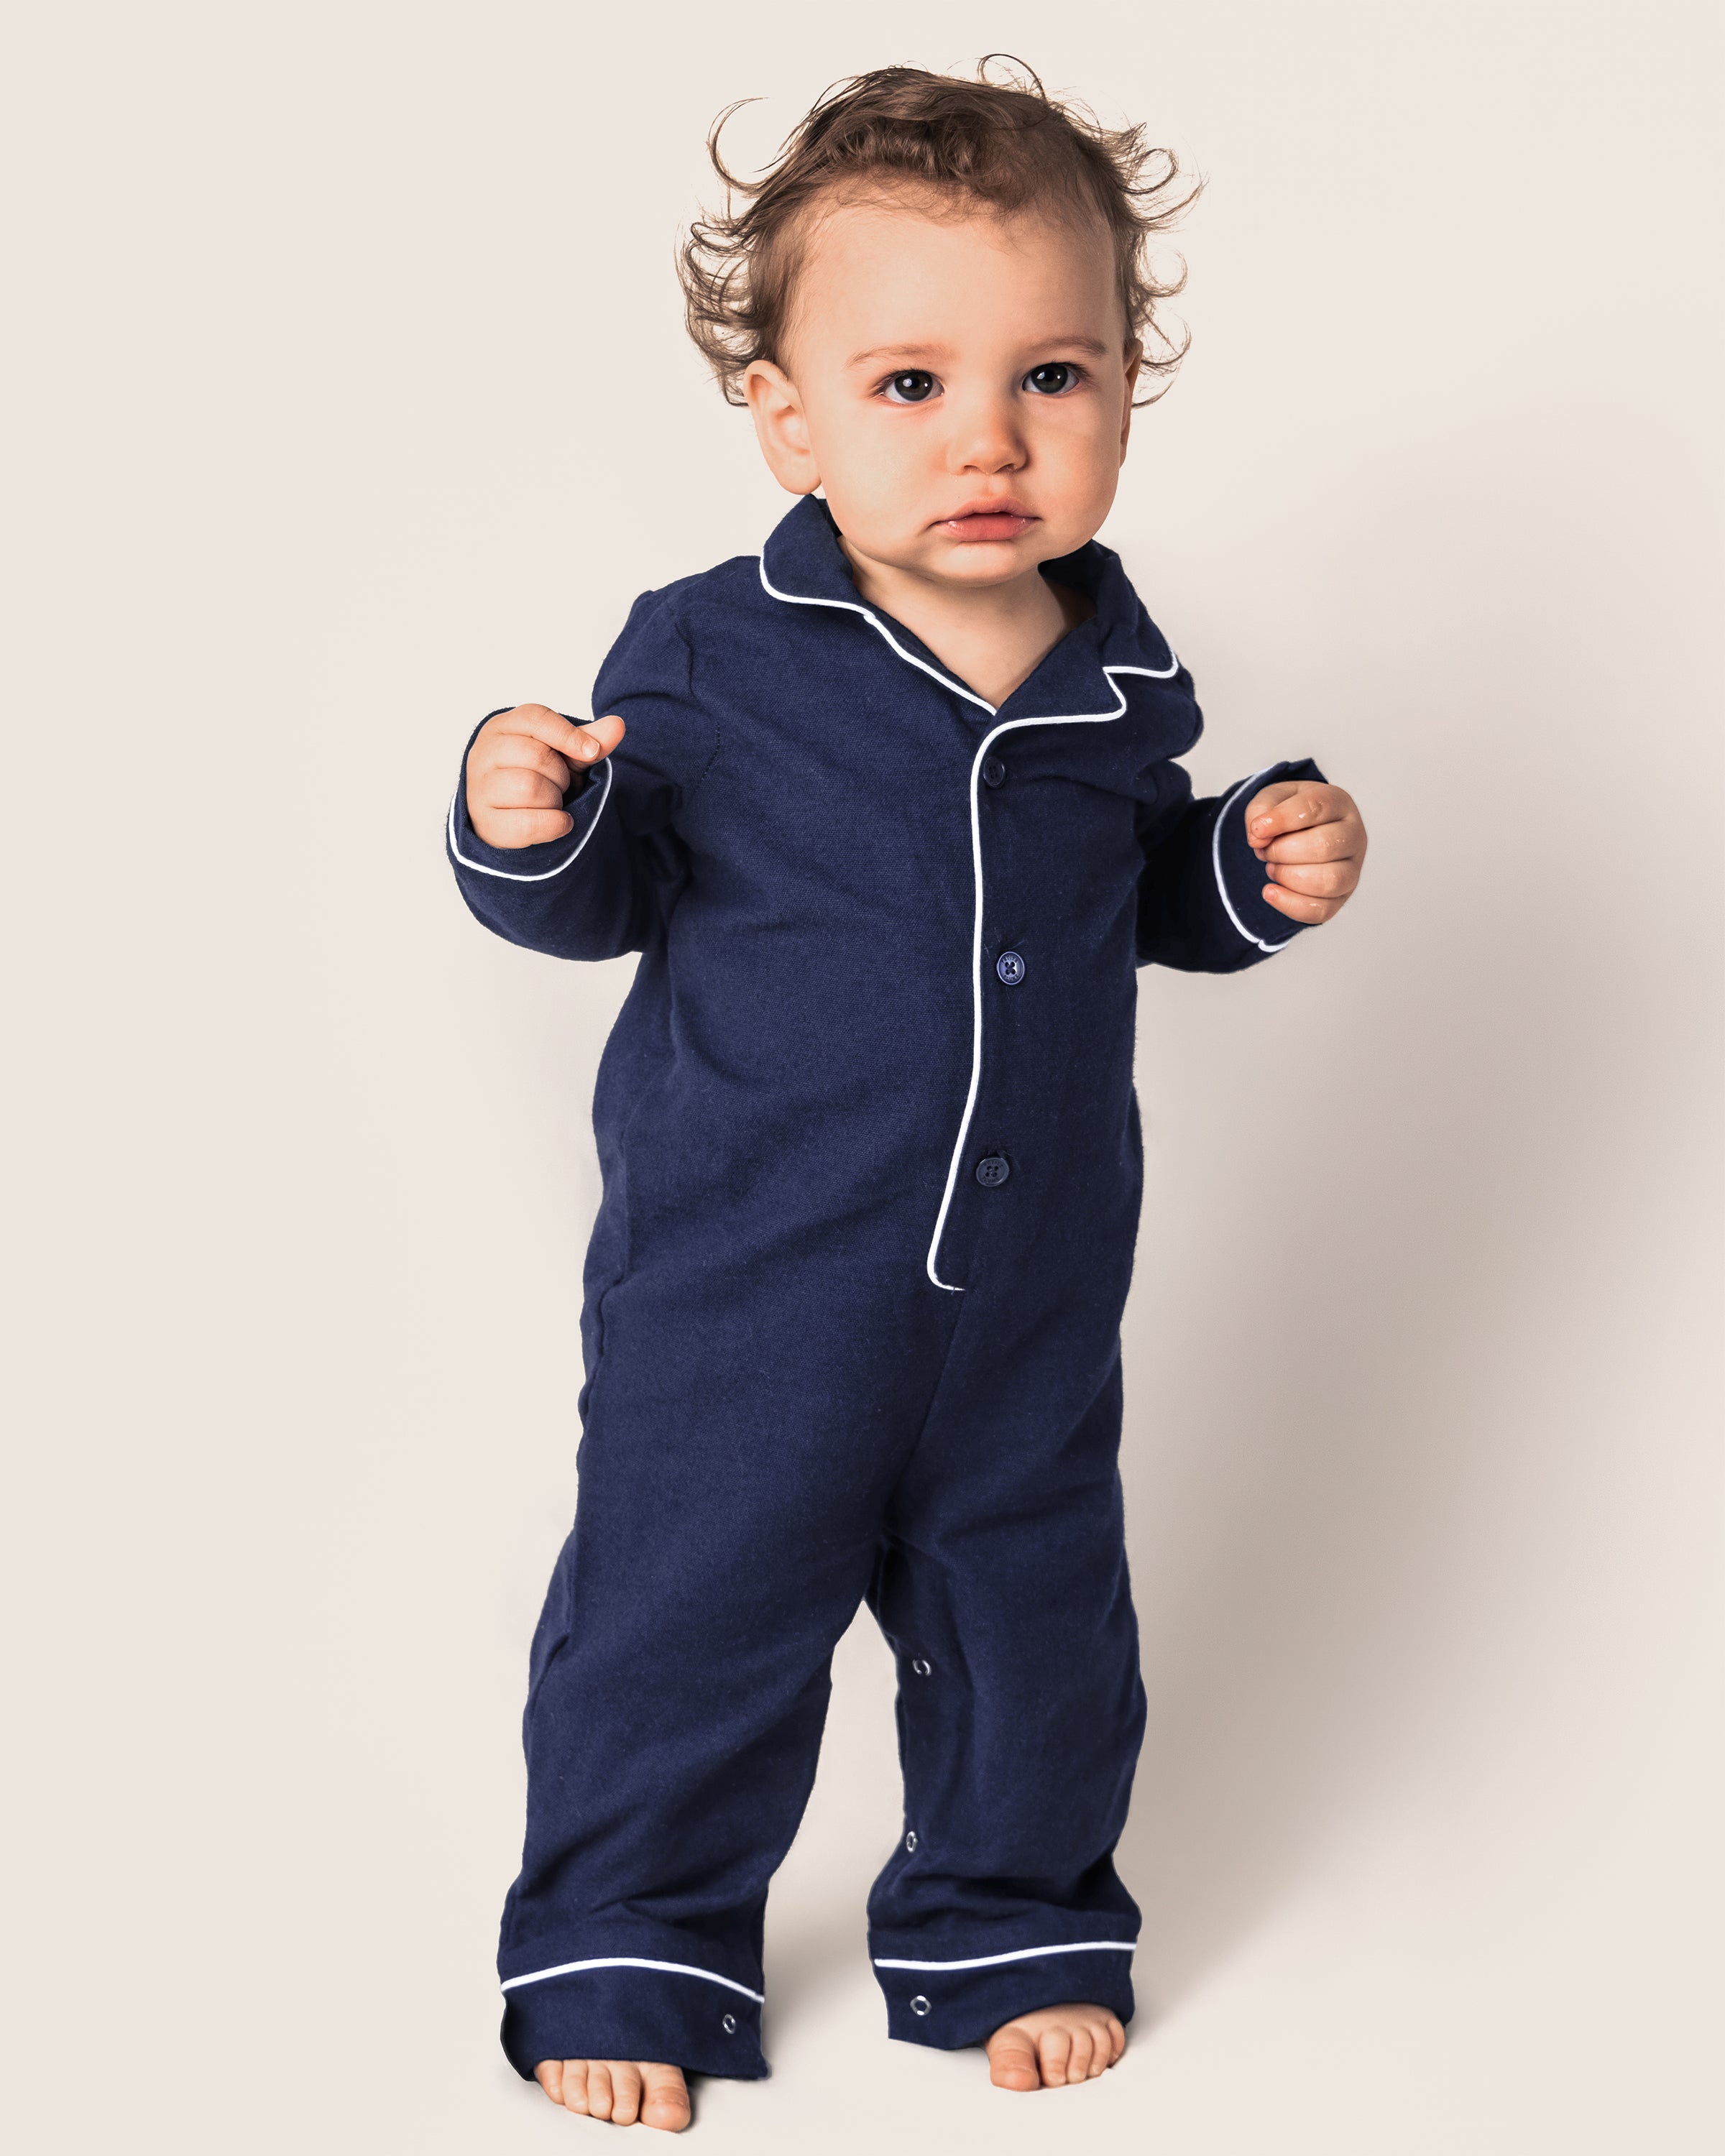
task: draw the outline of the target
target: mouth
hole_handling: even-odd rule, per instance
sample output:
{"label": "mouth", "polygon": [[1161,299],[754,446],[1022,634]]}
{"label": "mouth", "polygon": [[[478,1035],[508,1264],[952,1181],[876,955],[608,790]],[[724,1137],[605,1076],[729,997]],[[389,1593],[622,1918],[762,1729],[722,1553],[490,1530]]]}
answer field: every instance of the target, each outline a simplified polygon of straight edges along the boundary
{"label": "mouth", "polygon": [[973,502],[951,516],[937,521],[932,528],[961,543],[1014,540],[1041,520],[1015,500],[1009,499]]}

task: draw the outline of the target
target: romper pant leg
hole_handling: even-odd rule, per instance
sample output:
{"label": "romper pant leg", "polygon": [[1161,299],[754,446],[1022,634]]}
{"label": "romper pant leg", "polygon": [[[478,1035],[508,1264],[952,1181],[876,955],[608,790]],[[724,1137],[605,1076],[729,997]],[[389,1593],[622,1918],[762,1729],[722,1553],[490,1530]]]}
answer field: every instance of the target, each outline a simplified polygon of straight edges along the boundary
{"label": "romper pant leg", "polygon": [[605,1347],[588,1391],[576,1522],[558,1562],[534,1644],[525,1734],[530,1786],[523,1866],[506,1903],[498,1961],[505,1992],[504,2048],[524,2077],[547,2057],[638,2057],[732,2078],[761,2076],[762,1931],[767,1887],[794,1835],[811,1787],[828,1700],[830,1656],[866,1591],[888,1496],[936,1388],[952,1322],[887,1323],[871,1309],[866,1280],[832,1280],[818,1296],[807,1275],[777,1296],[738,1276],[701,1293],[634,1281],[606,1301]]}
{"label": "romper pant leg", "polygon": [[1135,1619],[1129,1596],[1118,1467],[1122,1387],[1117,1344],[1087,1401],[1064,1391],[1058,1328],[1021,1363],[983,1337],[984,1369],[956,1352],[927,1428],[894,1495],[870,1599],[900,1667],[898,1720],[906,1791],[904,1834],[870,1897],[870,1949],[887,2004],[891,2035],[944,2049],[977,2045],[1014,2015],[1064,2000],[1088,1999],[1129,2019],[1134,2008],[1130,1970],[1140,1912],[1113,1870],[1145,1719]]}

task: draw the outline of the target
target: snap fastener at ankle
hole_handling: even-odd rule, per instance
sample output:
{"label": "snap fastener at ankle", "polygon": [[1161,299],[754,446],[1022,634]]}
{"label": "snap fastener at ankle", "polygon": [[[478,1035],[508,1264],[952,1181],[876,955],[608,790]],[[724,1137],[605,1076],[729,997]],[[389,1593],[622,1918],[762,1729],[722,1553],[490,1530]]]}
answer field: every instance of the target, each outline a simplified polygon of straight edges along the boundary
{"label": "snap fastener at ankle", "polygon": [[914,1830],[906,1833],[905,1846],[907,1851],[914,1853],[918,1845],[918,1838]]}
{"label": "snap fastener at ankle", "polygon": [[919,1994],[911,1999],[910,2005],[911,2012],[919,2017],[927,2015],[930,2010],[930,2003],[926,1996]]}
{"label": "snap fastener at ankle", "polygon": [[914,1673],[924,1676],[931,1673],[931,1664],[925,1659],[918,1658],[914,1660],[911,1665]]}
{"label": "snap fastener at ankle", "polygon": [[721,2027],[724,2033],[728,2035],[735,2033],[737,2026],[736,2016],[727,2012],[721,2019]]}

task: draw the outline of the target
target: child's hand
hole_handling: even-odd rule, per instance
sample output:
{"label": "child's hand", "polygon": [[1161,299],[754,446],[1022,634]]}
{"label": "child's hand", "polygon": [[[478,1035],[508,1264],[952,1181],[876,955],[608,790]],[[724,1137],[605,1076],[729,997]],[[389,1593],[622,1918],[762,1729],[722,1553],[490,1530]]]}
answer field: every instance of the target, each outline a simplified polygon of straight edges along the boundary
{"label": "child's hand", "polygon": [[500,714],[484,725],[467,755],[465,784],[469,819],[482,842],[500,849],[520,849],[566,836],[574,823],[562,801],[576,776],[614,750],[626,731],[622,719],[611,716],[582,726],[543,706],[528,703]]}
{"label": "child's hand", "polygon": [[1368,841],[1364,827],[1352,798],[1339,788],[1312,781],[1283,782],[1264,787],[1253,799],[1246,811],[1246,834],[1269,879],[1262,893],[1265,901],[1304,925],[1322,923],[1337,913],[1357,886]]}

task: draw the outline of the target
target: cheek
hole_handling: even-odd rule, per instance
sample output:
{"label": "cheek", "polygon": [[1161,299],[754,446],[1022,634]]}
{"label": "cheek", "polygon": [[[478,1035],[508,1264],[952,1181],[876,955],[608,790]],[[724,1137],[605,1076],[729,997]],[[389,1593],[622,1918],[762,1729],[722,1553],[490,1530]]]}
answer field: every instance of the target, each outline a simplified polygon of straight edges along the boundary
{"label": "cheek", "polygon": [[1110,492],[1117,483],[1120,460],[1118,419],[1099,399],[1092,399],[1080,409],[1053,414],[1042,429],[1036,449],[1046,470],[1061,489],[1076,497]]}
{"label": "cheek", "polygon": [[817,442],[817,459],[826,490],[838,515],[839,497],[850,505],[853,523],[865,516],[899,512],[929,465],[931,435],[922,429],[895,422],[901,415],[868,409],[840,416],[837,424],[823,431]]}

